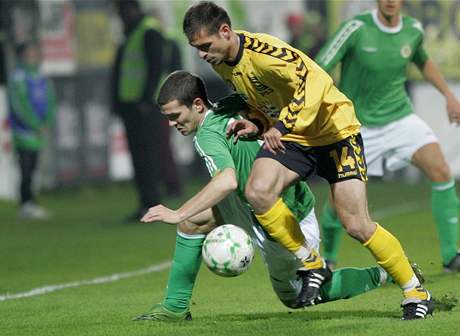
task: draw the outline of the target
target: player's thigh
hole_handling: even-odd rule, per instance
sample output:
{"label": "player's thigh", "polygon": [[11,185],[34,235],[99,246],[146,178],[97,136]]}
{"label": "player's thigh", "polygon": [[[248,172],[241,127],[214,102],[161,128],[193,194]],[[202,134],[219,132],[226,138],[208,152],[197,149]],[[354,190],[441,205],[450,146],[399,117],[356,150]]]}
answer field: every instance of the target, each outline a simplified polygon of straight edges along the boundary
{"label": "player's thigh", "polygon": [[355,134],[335,143],[324,146],[316,147],[314,152],[317,163],[317,174],[327,180],[331,184],[351,179],[357,179],[363,181],[367,181],[367,170],[366,161],[364,155],[364,148],[362,138],[360,134]]}
{"label": "player's thigh", "polygon": [[341,222],[349,234],[361,242],[365,242],[371,237],[375,230],[375,225],[370,218],[368,211],[366,188],[366,183],[358,179],[348,179],[331,185],[332,197],[337,214]]}
{"label": "player's thigh", "polygon": [[254,193],[262,195],[276,195],[277,198],[286,187],[290,185],[299,179],[299,175],[295,172],[289,169],[278,161],[271,158],[264,157],[260,157],[255,160],[246,187],[246,193]]}
{"label": "player's thigh", "polygon": [[370,220],[367,207],[366,184],[367,178],[366,165],[363,142],[360,134],[356,134],[340,141],[326,146],[321,146],[316,149],[316,154],[318,162],[317,167],[318,175],[324,178],[330,183],[332,196],[333,205],[341,222],[349,234],[360,241],[365,241],[373,232],[375,225]]}
{"label": "player's thigh", "polygon": [[[412,114],[392,122],[383,127],[384,133],[381,135],[384,141],[386,150],[384,154],[386,170],[393,171],[406,167],[412,163],[415,164],[413,160],[415,153],[422,149],[422,153],[426,151],[422,148],[429,144],[438,143],[437,137],[427,123],[415,114]],[[440,167],[444,164],[444,159],[437,163]],[[440,155],[436,157],[437,161],[441,156]],[[438,154],[442,154],[439,149]]]}
{"label": "player's thigh", "polygon": [[261,148],[253,165],[247,185],[248,189],[254,190],[258,192],[275,193],[278,195],[288,186],[301,179],[305,179],[309,176],[314,173],[316,166],[316,162],[313,156],[314,149],[311,147],[305,147],[293,142],[282,141],[285,147],[285,151],[274,154],[267,149]]}
{"label": "player's thigh", "polygon": [[447,163],[440,147],[439,143],[435,142],[434,143],[430,143],[423,146],[416,151],[412,157],[412,163],[424,172],[424,173],[431,181],[436,182],[447,182],[451,180],[451,174],[450,169]]}

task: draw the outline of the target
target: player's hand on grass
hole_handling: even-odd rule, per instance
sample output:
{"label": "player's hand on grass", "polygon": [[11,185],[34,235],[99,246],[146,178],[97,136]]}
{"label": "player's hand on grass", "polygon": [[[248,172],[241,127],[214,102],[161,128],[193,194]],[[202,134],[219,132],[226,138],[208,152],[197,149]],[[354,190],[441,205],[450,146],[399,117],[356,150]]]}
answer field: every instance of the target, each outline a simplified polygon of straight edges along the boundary
{"label": "player's hand on grass", "polygon": [[173,210],[166,207],[162,205],[156,205],[158,206],[151,207],[145,215],[141,218],[141,222],[155,222],[160,221],[169,224],[179,224],[182,220],[177,210]]}
{"label": "player's hand on grass", "polygon": [[227,138],[229,138],[233,133],[234,137],[234,143],[236,143],[240,137],[250,137],[255,136],[258,134],[259,130],[257,126],[252,122],[248,120],[244,119],[234,120],[231,124],[229,124],[227,128],[226,133]]}
{"label": "player's hand on grass", "polygon": [[283,153],[285,152],[285,147],[282,142],[281,140],[282,134],[279,130],[273,127],[272,127],[265,133],[263,135],[264,142],[263,147],[265,150],[269,150],[271,153],[275,154],[280,151]]}
{"label": "player's hand on grass", "polygon": [[460,123],[460,103],[453,94],[446,97],[446,107],[449,119],[450,122],[459,125]]}

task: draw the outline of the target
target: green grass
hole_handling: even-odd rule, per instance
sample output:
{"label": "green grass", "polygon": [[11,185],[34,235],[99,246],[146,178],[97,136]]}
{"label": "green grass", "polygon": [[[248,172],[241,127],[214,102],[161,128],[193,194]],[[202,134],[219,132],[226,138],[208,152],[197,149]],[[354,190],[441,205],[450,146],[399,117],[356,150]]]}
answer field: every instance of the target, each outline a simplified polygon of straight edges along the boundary
{"label": "green grass", "polygon": [[[192,305],[193,322],[175,324],[132,322],[131,318],[145,311],[152,303],[159,302],[164,294],[168,270],[130,278],[111,283],[70,288],[42,295],[0,302],[0,335],[176,335],[382,335],[455,335],[460,321],[460,310],[457,306],[451,312],[439,312],[425,321],[403,322],[399,320],[401,294],[395,286],[387,286],[353,299],[330,303],[302,311],[291,312],[278,302],[272,290],[260,256],[256,260],[247,273],[237,278],[219,278],[203,267],[199,274]],[[53,219],[48,221],[23,221],[16,219],[16,208],[12,203],[0,202],[0,295],[19,293],[35,288],[53,284],[60,284],[140,269],[158,263],[170,260],[175,242],[175,227],[166,225],[121,224],[120,219],[135,207],[134,191],[128,185],[114,185],[100,188],[50,192],[42,196],[42,203],[54,213]],[[428,185],[385,184],[372,181],[369,190],[370,210],[381,217],[381,210],[390,210],[389,215],[378,220],[400,239],[409,257],[421,265],[425,273],[428,286],[435,296],[451,293],[459,297],[460,275],[448,275],[441,272],[436,230],[431,217]],[[370,254],[355,241],[345,236],[341,246],[339,266],[366,266],[374,264]],[[319,200],[323,200],[327,192],[325,183],[313,187]],[[182,200],[167,200],[167,205],[177,205]],[[195,183],[188,190],[189,194],[198,189]],[[407,209],[403,209],[408,203],[413,204]]]}

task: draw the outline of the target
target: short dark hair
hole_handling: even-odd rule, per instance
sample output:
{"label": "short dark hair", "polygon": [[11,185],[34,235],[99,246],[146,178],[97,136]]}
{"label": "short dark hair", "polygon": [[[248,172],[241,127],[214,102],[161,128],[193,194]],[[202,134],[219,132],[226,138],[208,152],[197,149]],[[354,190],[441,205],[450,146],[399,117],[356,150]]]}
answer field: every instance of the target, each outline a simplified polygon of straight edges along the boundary
{"label": "short dark hair", "polygon": [[209,108],[210,106],[206,89],[204,82],[199,76],[183,70],[179,70],[171,73],[164,81],[160,89],[157,102],[161,106],[165,105],[170,102],[176,100],[182,105],[184,105],[190,108],[196,98],[201,98],[206,106]]}
{"label": "short dark hair", "polygon": [[207,29],[208,34],[212,35],[217,33],[222,24],[227,23],[231,29],[231,21],[226,11],[221,7],[210,1],[202,1],[189,7],[183,19],[183,31],[186,36],[190,40],[204,28]]}

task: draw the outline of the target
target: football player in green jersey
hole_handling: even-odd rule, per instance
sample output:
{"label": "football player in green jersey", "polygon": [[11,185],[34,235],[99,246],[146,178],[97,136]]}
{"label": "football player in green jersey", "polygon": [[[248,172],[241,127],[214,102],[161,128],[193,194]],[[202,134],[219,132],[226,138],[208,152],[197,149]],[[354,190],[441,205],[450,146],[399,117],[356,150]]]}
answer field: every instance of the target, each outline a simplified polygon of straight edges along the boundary
{"label": "football player in green jersey", "polygon": [[[449,88],[437,67],[429,58],[423,46],[424,33],[421,23],[412,17],[401,14],[402,0],[377,0],[377,9],[356,16],[344,22],[319,53],[317,63],[330,72],[340,61],[342,65],[339,88],[353,101],[359,120],[362,124],[361,132],[364,142],[369,175],[379,176],[383,175],[384,167],[391,171],[411,164],[419,168],[432,182],[432,211],[438,230],[442,260],[446,272],[460,272],[460,253],[456,251],[458,247],[459,231],[458,225],[459,203],[456,193],[455,183],[436,136],[428,125],[420,118],[413,113],[413,108],[405,88],[407,64],[413,63],[419,68],[426,80],[433,84],[445,98],[448,117],[452,123],[460,122],[460,103]],[[329,202],[324,208],[320,221],[323,227],[323,235],[326,258],[335,263],[342,229],[338,219]]]}
{"label": "football player in green jersey", "polygon": [[[141,220],[145,222],[160,221],[177,225],[176,249],[167,287],[166,297],[162,303],[154,305],[150,311],[140,316],[137,320],[181,321],[191,319],[189,304],[194,284],[201,262],[201,248],[206,234],[219,223],[234,223],[241,226],[253,236],[261,251],[268,269],[273,288],[278,297],[287,307],[295,308],[295,300],[302,287],[302,280],[295,274],[302,264],[294,255],[275,241],[269,238],[255,218],[244,196],[244,188],[261,143],[256,140],[227,138],[224,131],[235,118],[242,118],[237,113],[247,106],[238,94],[225,98],[216,104],[211,104],[208,100],[203,81],[197,76],[185,71],[176,71],[169,76],[161,87],[158,100],[164,116],[168,118],[170,126],[175,128],[183,135],[194,134],[195,149],[205,162],[211,176],[211,181],[200,191],[175,211],[162,205],[153,206]],[[334,271],[331,281],[321,287],[319,303],[348,298],[378,287],[389,280],[387,273],[379,266],[364,269],[346,268]],[[317,250],[319,243],[319,230],[314,211],[314,197],[305,182],[300,182],[283,193],[283,199],[295,214],[308,244]]]}

